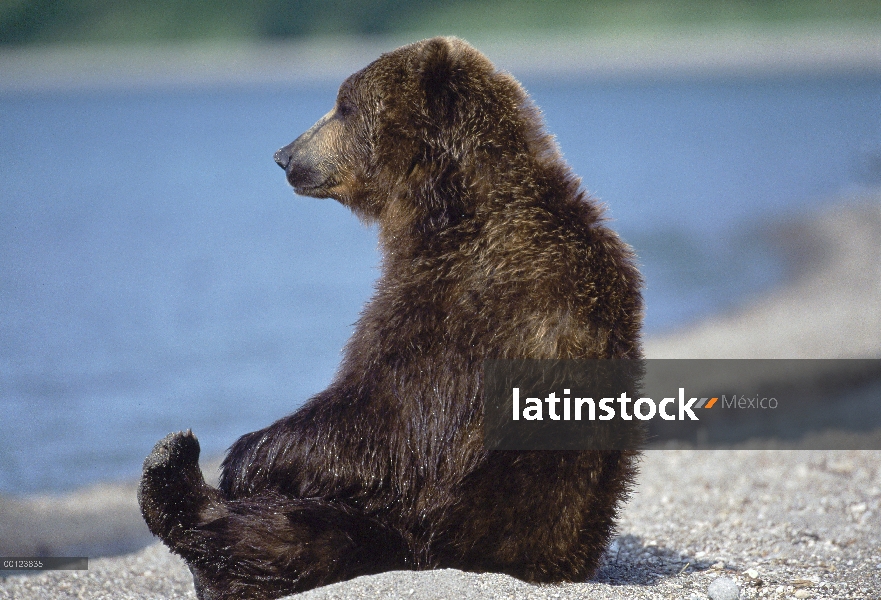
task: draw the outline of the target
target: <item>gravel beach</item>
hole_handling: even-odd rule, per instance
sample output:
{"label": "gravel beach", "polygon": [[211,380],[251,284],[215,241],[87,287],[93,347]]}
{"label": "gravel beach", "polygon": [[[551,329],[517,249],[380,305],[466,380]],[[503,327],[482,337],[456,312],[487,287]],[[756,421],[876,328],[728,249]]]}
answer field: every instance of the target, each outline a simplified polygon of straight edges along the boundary
{"label": "gravel beach", "polygon": [[[644,454],[637,488],[623,511],[616,537],[597,576],[589,582],[535,587],[504,575],[466,573],[452,570],[383,573],[321,588],[296,596],[303,599],[410,598],[416,599],[589,598],[597,599],[656,598],[722,600],[728,598],[881,598],[881,451],[693,450],[653,450]],[[773,232],[794,255],[812,260],[797,262],[788,284],[730,314],[718,316],[671,335],[647,340],[648,357],[880,357],[881,349],[881,195],[869,195],[827,208],[821,215],[777,227]],[[137,511],[133,485],[100,486],[61,497],[0,499],[0,555],[88,553],[92,556],[130,551],[151,540]],[[92,598],[142,599],[195,597],[191,578],[184,563],[156,543],[133,553],[90,560],[88,571],[58,571],[0,579],[0,598],[33,599]]]}
{"label": "gravel beach", "polygon": [[[459,571],[390,572],[323,587],[295,597],[306,600],[380,598],[446,599],[569,598],[618,599],[666,598],[687,600],[707,598],[711,583],[722,577],[735,581],[742,598],[879,598],[881,583],[881,453],[833,451],[664,451],[649,451],[644,457],[638,488],[625,509],[618,533],[597,576],[589,582],[546,586],[530,585],[504,575],[463,573]],[[195,597],[191,577],[183,562],[168,553],[163,546],[156,544],[130,555],[90,560],[89,571],[49,572],[34,576],[12,576],[0,583],[0,597],[22,599],[105,598],[134,599]]]}

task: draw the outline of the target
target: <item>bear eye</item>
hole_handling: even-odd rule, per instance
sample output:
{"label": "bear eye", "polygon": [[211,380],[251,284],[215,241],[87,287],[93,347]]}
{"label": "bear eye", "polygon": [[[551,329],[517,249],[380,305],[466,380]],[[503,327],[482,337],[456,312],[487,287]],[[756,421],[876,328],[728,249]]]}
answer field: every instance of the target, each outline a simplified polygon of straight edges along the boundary
{"label": "bear eye", "polygon": [[355,107],[353,103],[347,99],[342,99],[342,98],[337,101],[337,114],[341,117],[345,118],[350,116],[355,113]]}

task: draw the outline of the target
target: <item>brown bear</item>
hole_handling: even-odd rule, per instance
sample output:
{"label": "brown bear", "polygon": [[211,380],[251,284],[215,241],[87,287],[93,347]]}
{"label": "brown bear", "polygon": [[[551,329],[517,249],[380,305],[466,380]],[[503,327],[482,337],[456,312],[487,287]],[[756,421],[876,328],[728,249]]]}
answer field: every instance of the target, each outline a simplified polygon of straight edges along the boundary
{"label": "brown bear", "polygon": [[146,459],[138,498],[149,529],[191,566],[199,598],[270,598],[384,570],[445,568],[506,573],[530,582],[578,581],[592,576],[612,534],[616,512],[635,475],[636,451],[487,451],[483,441],[483,360],[497,358],[641,358],[641,279],[630,248],[604,224],[601,207],[583,193],[522,87],[468,44],[455,38],[436,38],[409,45],[383,55],[341,84],[334,108],[308,131],[274,155],[297,194],[338,200],[366,222],[377,223],[383,259],[375,294],[362,313],[333,383],[292,415],[236,441],[224,462],[219,490],[206,484],[198,465],[199,444],[189,430],[162,439]]}

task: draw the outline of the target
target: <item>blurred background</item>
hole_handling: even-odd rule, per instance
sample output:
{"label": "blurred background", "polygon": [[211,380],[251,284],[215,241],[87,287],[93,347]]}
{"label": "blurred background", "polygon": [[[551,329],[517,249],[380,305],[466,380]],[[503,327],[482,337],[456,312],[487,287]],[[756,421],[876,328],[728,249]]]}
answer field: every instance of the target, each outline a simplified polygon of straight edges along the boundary
{"label": "blurred background", "polygon": [[285,415],[330,382],[345,342],[377,275],[376,234],[333,201],[295,197],[271,156],[331,108],[341,78],[400,44],[435,34],[463,36],[520,79],[541,109],[565,156],[590,193],[606,204],[613,226],[637,250],[646,280],[646,334],[668,332],[757,299],[792,275],[792,266],[773,233],[773,225],[881,187],[881,2],[865,0],[526,1],[192,0],[0,0],[0,495],[59,492],[99,481],[134,479],[153,443],[170,431],[192,427],[209,457],[221,454],[237,437]]}
{"label": "blurred background", "polygon": [[833,23],[852,25],[876,24],[881,16],[881,4],[876,0],[732,0],[725,2],[710,0],[586,0],[451,0],[250,0],[158,0],[148,3],[132,0],[4,0],[0,5],[0,44],[187,41],[204,40],[284,40],[292,37],[390,35],[430,36],[445,31],[468,37],[477,36],[569,33],[574,35],[629,30],[648,30],[666,27],[731,27],[823,26]]}

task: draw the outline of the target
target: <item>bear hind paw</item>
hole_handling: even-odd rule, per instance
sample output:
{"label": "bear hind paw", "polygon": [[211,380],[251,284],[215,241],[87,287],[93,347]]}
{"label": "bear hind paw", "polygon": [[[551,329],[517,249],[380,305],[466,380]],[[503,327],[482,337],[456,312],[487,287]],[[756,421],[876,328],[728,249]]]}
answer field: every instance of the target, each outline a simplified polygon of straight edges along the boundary
{"label": "bear hind paw", "polygon": [[206,484],[198,463],[200,449],[199,442],[191,430],[169,434],[158,442],[144,461],[143,472],[138,491],[138,501],[148,528],[173,550],[177,549],[178,541],[181,536],[204,520],[204,515],[214,507],[222,507],[217,491]]}

